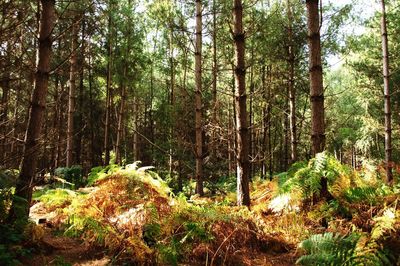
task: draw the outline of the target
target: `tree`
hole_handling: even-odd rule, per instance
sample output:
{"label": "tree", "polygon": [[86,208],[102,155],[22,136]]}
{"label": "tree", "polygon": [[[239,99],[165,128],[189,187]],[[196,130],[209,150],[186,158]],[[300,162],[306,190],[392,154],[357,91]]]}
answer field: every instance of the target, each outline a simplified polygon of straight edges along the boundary
{"label": "tree", "polygon": [[384,104],[385,126],[385,152],[386,174],[386,181],[389,185],[393,180],[392,165],[392,137],[391,114],[390,96],[389,69],[389,56],[387,26],[386,19],[385,0],[381,0],[382,14],[381,23],[382,45],[383,67],[384,93]]}
{"label": "tree", "polygon": [[323,78],[321,54],[320,24],[319,0],[307,0],[306,2],[308,14],[308,42],[309,46],[310,86],[311,114],[311,124],[312,130],[311,134],[312,146],[312,156],[323,151],[325,147],[325,129],[324,106],[324,97]]}
{"label": "tree", "polygon": [[[325,134],[324,101],[323,74],[322,70],[320,30],[319,0],[307,0],[306,2],[308,14],[308,32],[310,67],[310,87],[311,109],[312,145],[312,155],[314,156],[324,150],[325,146]],[[328,182],[326,177],[322,176],[321,179],[321,183],[320,198],[331,199],[332,197],[328,190]]]}
{"label": "tree", "polygon": [[108,21],[108,46],[107,69],[107,73],[106,96],[106,110],[105,121],[104,144],[104,160],[103,164],[107,166],[110,162],[110,129],[112,106],[112,83],[113,49],[113,14],[114,0],[109,0]]}
{"label": "tree", "polygon": [[[69,86],[68,109],[68,113],[67,136],[67,149],[66,167],[71,167],[73,163],[74,125],[75,106],[76,96],[76,84],[77,66],[77,62],[78,30],[78,25],[75,20],[79,17],[75,16],[72,27],[71,40],[71,45],[70,68]],[[76,12],[75,10],[72,12]]]}
{"label": "tree", "polygon": [[51,37],[53,30],[55,18],[55,0],[41,0],[41,12],[39,36],[38,61],[35,76],[34,88],[32,94],[28,117],[28,123],[26,133],[20,174],[18,179],[12,204],[9,214],[9,222],[16,223],[19,219],[24,223],[28,220],[33,188],[35,184],[35,177],[38,158],[38,148],[40,144],[40,136],[43,120],[43,116],[46,104],[46,97],[48,89],[48,83],[50,71],[50,66],[52,39]]}
{"label": "tree", "polygon": [[235,48],[235,67],[234,71],[235,75],[235,97],[236,115],[237,153],[236,157],[237,165],[237,203],[239,206],[243,205],[250,206],[249,181],[250,162],[249,161],[249,137],[247,116],[246,103],[247,99],[245,81],[246,70],[245,61],[245,34],[243,28],[243,6],[241,0],[233,0],[233,23],[234,27],[233,32],[233,36]]}
{"label": "tree", "polygon": [[296,99],[295,76],[295,56],[294,49],[293,26],[293,20],[292,5],[290,0],[287,0],[287,6],[288,28],[288,54],[289,76],[288,80],[289,114],[290,133],[291,149],[291,163],[296,162],[297,160],[297,127],[296,122],[297,124],[296,113]]}
{"label": "tree", "polygon": [[202,5],[201,0],[196,0],[196,36],[195,59],[195,81],[196,85],[195,98],[195,119],[196,141],[196,149],[195,153],[196,157],[196,181],[197,179],[196,191],[199,195],[203,196],[204,192],[203,191],[203,139],[202,98]]}

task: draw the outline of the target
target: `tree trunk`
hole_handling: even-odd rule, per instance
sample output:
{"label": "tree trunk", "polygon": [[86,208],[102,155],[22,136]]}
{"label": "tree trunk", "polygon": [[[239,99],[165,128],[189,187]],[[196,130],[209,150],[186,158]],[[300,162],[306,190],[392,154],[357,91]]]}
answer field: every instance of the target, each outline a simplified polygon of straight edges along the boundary
{"label": "tree trunk", "polygon": [[291,163],[297,162],[297,127],[296,122],[297,124],[296,117],[296,89],[294,85],[295,71],[295,56],[294,52],[293,29],[293,16],[291,4],[291,0],[287,0],[288,24],[288,31],[289,45],[288,49],[289,71],[289,78],[288,82],[289,96],[289,115],[290,131],[291,153]]}
{"label": "tree trunk", "polygon": [[50,67],[51,50],[52,42],[51,36],[53,29],[55,18],[55,0],[41,0],[42,9],[41,14],[39,34],[39,39],[38,60],[35,78],[34,88],[32,94],[29,112],[27,129],[25,135],[25,141],[21,165],[21,169],[18,181],[16,187],[12,205],[9,214],[9,221],[17,225],[25,225],[29,216],[29,210],[32,197],[32,193],[35,181],[35,175],[38,158],[37,148],[38,149],[43,116],[45,109]]}
{"label": "tree trunk", "polygon": [[[283,172],[287,171],[288,167],[289,160],[289,156],[290,136],[290,127],[289,118],[290,120],[289,113],[289,100],[290,99],[286,98],[285,103],[285,111],[283,117],[283,133],[284,131],[283,140],[283,158],[282,167]],[[288,88],[287,91],[287,97],[289,93],[289,92]]]}
{"label": "tree trunk", "polygon": [[3,70],[4,76],[0,77],[4,80],[1,81],[2,92],[2,96],[0,106],[0,142],[0,167],[1,165],[5,167],[7,165],[2,163],[7,159],[7,153],[8,153],[6,137],[7,133],[8,126],[7,125],[9,124],[8,119],[9,96],[10,88],[10,79],[8,71],[6,71],[7,66],[4,66],[5,69]]}
{"label": "tree trunk", "polygon": [[55,105],[55,107],[53,117],[53,130],[54,134],[55,142],[52,148],[52,154],[51,159],[52,167],[54,170],[57,166],[56,161],[57,156],[57,152],[59,148],[59,142],[58,135],[59,137],[58,126],[60,109],[59,106],[59,86],[60,80],[58,75],[56,73],[55,78],[55,89],[53,98]]}
{"label": "tree trunk", "polygon": [[196,85],[195,96],[195,115],[196,147],[195,153],[196,159],[196,193],[203,197],[203,187],[203,132],[202,109],[202,45],[202,5],[201,0],[196,0],[196,36],[195,59],[195,81]]}
{"label": "tree trunk", "polygon": [[[325,129],[324,106],[324,99],[323,78],[321,52],[320,29],[320,19],[319,0],[306,0],[308,15],[308,36],[310,55],[310,87],[311,109],[312,139],[312,155],[314,156],[318,153],[323,152],[325,147]],[[328,189],[327,177],[321,176],[321,188],[319,198],[322,199],[329,200],[333,198]]]}
{"label": "tree trunk", "polygon": [[392,137],[391,114],[389,78],[390,78],[389,69],[389,60],[388,41],[387,26],[386,19],[385,0],[381,0],[382,14],[381,23],[382,45],[383,67],[384,91],[384,102],[385,124],[385,153],[386,175],[386,181],[389,185],[393,182],[392,163]]}
{"label": "tree trunk", "polygon": [[[250,69],[250,89],[249,110],[249,156],[250,162],[249,177],[249,181],[251,181],[254,174],[254,154],[255,156],[254,149],[255,145],[254,144],[254,112],[253,103],[254,103],[253,99],[254,95],[254,65],[252,65]],[[254,56],[254,52],[253,45],[251,45],[251,60],[253,60]]]}
{"label": "tree trunk", "polygon": [[133,120],[134,118],[133,127],[134,132],[133,135],[133,161],[135,162],[139,160],[139,150],[138,152],[139,146],[139,140],[137,131],[138,129],[138,100],[136,95],[134,95],[133,100],[133,113],[134,111]]}
{"label": "tree trunk", "polygon": [[93,167],[98,164],[96,158],[98,157],[95,155],[96,151],[95,138],[95,122],[94,124],[95,118],[93,110],[94,109],[93,90],[93,76],[92,53],[92,49],[91,36],[89,36],[88,39],[88,70],[89,102],[89,114],[90,136],[90,146],[89,150],[90,166]]}
{"label": "tree trunk", "polygon": [[[171,107],[173,107],[175,103],[175,69],[174,56],[173,37],[173,32],[174,28],[173,21],[170,21],[170,26],[169,24],[170,29],[169,36],[169,53],[170,75],[170,93],[169,98],[170,96],[169,102]],[[169,131],[169,172],[170,176],[172,176],[173,170],[173,141],[175,134],[175,123],[174,119],[175,117],[173,113],[171,111],[171,123]]]}
{"label": "tree trunk", "polygon": [[78,25],[74,20],[72,28],[71,45],[70,69],[69,86],[68,109],[68,114],[67,137],[67,143],[66,156],[67,154],[66,163],[66,167],[71,167],[73,163],[74,126],[75,105],[76,97],[75,93],[76,91],[76,84],[77,64],[77,60],[76,49],[77,51]]}
{"label": "tree trunk", "polygon": [[80,49],[79,72],[79,85],[78,106],[80,109],[77,114],[78,114],[76,121],[79,130],[77,133],[75,148],[75,163],[79,165],[84,165],[85,161],[85,146],[83,142],[84,134],[84,130],[82,129],[84,126],[83,112],[84,112],[83,108],[84,104],[84,92],[85,88],[84,84],[86,61],[86,30],[85,11],[81,11],[82,18],[81,25],[81,42]]}
{"label": "tree trunk", "polygon": [[213,0],[212,5],[213,18],[212,21],[213,26],[212,37],[212,59],[213,57],[212,72],[213,77],[212,80],[212,109],[213,107],[212,114],[212,135],[211,140],[212,146],[210,147],[212,155],[216,160],[217,148],[218,150],[216,135],[216,131],[218,127],[218,111],[217,92],[218,72],[217,49],[217,13],[216,0]]}
{"label": "tree trunk", "polygon": [[[120,106],[118,116],[117,136],[116,143],[116,164],[117,164],[121,165],[122,161],[121,150],[121,145],[123,133],[124,125],[124,121],[123,123],[124,117],[125,102],[126,94],[126,85],[124,80],[123,83],[121,87],[121,95]],[[126,79],[126,71],[127,73],[126,65],[127,65],[125,62],[124,73],[124,77],[122,78]],[[136,134],[135,131],[134,134]]]}
{"label": "tree trunk", "polygon": [[105,155],[103,164],[107,166],[110,162],[110,146],[109,142],[110,138],[110,118],[112,110],[112,98],[111,94],[112,86],[112,74],[111,76],[112,68],[112,55],[113,57],[112,51],[113,51],[112,47],[113,43],[112,41],[113,33],[112,35],[113,25],[112,15],[113,9],[113,0],[110,0],[109,3],[108,31],[108,52],[107,73],[107,77],[106,100],[106,113],[105,122],[104,145],[104,151]]}
{"label": "tree trunk", "polygon": [[268,95],[266,89],[266,69],[265,65],[263,65],[261,70],[262,88],[264,100],[263,113],[263,128],[262,149],[262,166],[261,177],[262,179],[266,179],[267,173],[267,165],[266,161],[267,157],[268,141],[268,128],[267,126],[269,122],[268,119],[267,115],[268,113],[267,109],[270,104],[269,102]]}
{"label": "tree trunk", "polygon": [[310,66],[310,88],[311,110],[311,122],[312,130],[311,134],[312,144],[312,155],[322,152],[325,147],[325,129],[324,106],[323,76],[321,58],[320,24],[319,0],[307,0],[306,2],[308,14],[308,35]]}
{"label": "tree trunk", "polygon": [[[121,94],[120,107],[118,117],[117,133],[116,146],[116,163],[120,165],[122,164],[121,145],[122,139],[124,135],[124,113],[126,98],[127,76],[128,66],[128,62],[124,61],[123,76],[121,90]],[[125,60],[128,60],[130,54],[131,46],[130,48],[131,41],[130,43],[131,33],[131,20],[129,16],[127,18],[128,24],[126,36],[127,40],[127,44],[125,52],[127,54],[125,55],[126,59]],[[132,8],[131,4],[131,0],[128,0],[128,4],[129,8]],[[136,131],[132,134],[137,134]],[[136,111],[135,114],[136,117]]]}
{"label": "tree trunk", "polygon": [[273,173],[274,167],[273,163],[274,157],[274,151],[272,145],[272,94],[272,66],[270,66],[269,69],[268,74],[269,78],[268,95],[268,101],[269,101],[267,109],[267,116],[266,116],[268,123],[267,121],[268,143],[268,158],[269,164],[268,162],[269,174],[269,178],[271,182],[273,178]]}
{"label": "tree trunk", "polygon": [[235,94],[236,116],[237,148],[237,203],[239,206],[243,205],[250,206],[249,181],[249,137],[247,116],[246,103],[247,94],[246,96],[245,76],[246,72],[245,59],[245,34],[243,30],[243,6],[241,0],[233,0],[233,19],[234,25],[233,36],[235,48]]}

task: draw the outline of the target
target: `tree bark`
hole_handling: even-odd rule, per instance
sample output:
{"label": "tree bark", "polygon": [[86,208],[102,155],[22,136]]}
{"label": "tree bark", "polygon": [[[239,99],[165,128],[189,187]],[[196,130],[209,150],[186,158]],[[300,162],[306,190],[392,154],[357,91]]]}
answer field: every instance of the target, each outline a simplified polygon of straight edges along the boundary
{"label": "tree bark", "polygon": [[[314,156],[318,153],[323,152],[325,147],[325,129],[324,106],[323,75],[321,53],[320,28],[320,19],[319,0],[307,0],[306,2],[308,14],[308,39],[310,54],[310,87],[311,109],[312,139],[312,155]],[[328,182],[326,177],[322,176],[321,179],[321,187],[319,199],[329,200],[333,198],[328,189]]]}
{"label": "tree bark", "polygon": [[[117,164],[121,165],[122,161],[121,150],[121,145],[123,133],[124,125],[124,114],[126,95],[126,85],[124,80],[123,83],[121,87],[121,95],[120,106],[118,116],[117,136],[116,143],[116,164]],[[123,79],[126,79],[126,74],[127,70],[126,67],[127,63],[125,63],[124,71],[124,75]],[[133,133],[136,134],[136,132]]]}
{"label": "tree bark", "polygon": [[4,76],[2,77],[3,81],[1,82],[2,92],[2,96],[0,106],[0,142],[0,166],[4,166],[5,168],[6,164],[5,163],[3,164],[7,158],[8,149],[7,148],[8,145],[6,139],[7,131],[9,122],[8,121],[8,115],[10,84],[10,79],[8,71],[6,70],[7,66],[4,66],[4,71],[3,69]]}
{"label": "tree bark", "polygon": [[76,49],[77,51],[78,25],[75,20],[73,21],[71,41],[71,47],[70,68],[69,87],[68,108],[68,112],[67,135],[67,143],[66,156],[67,154],[66,163],[66,167],[71,167],[73,163],[73,157],[74,135],[74,117],[75,113],[76,89],[77,60]]}
{"label": "tree bark", "polygon": [[216,136],[216,131],[218,127],[218,108],[217,103],[218,105],[217,99],[218,95],[217,92],[218,72],[217,49],[217,13],[216,0],[213,0],[212,5],[212,23],[213,27],[212,36],[212,77],[213,75],[212,82],[212,109],[213,107],[212,114],[212,135],[211,140],[212,146],[210,147],[212,155],[216,159],[217,150],[218,148]]}
{"label": "tree bark", "polygon": [[266,162],[268,145],[268,131],[267,124],[268,126],[267,111],[267,106],[269,106],[269,101],[266,89],[266,69],[265,65],[263,65],[261,71],[261,77],[263,96],[264,100],[263,109],[263,127],[262,148],[262,164],[261,177],[262,179],[266,179],[267,173],[267,166]]}
{"label": "tree bark", "polygon": [[[251,181],[254,173],[254,146],[255,148],[254,142],[255,138],[254,137],[254,110],[253,106],[254,88],[255,84],[254,83],[254,66],[253,64],[250,68],[250,84],[249,89],[250,89],[249,110],[249,156],[250,162],[249,177],[249,181]],[[251,60],[253,60],[254,56],[254,49],[252,44],[251,46]]]}
{"label": "tree bark", "polygon": [[381,0],[382,15],[381,22],[382,45],[383,67],[384,91],[384,102],[385,124],[385,153],[386,175],[386,181],[389,185],[393,182],[392,163],[392,136],[391,115],[390,92],[390,85],[389,63],[388,38],[386,17],[386,13],[385,0]]}
{"label": "tree bark", "polygon": [[323,76],[321,58],[320,24],[319,0],[307,0],[306,3],[308,15],[308,42],[309,46],[310,84],[311,114],[311,124],[312,130],[311,134],[312,146],[312,155],[322,152],[325,147],[325,129],[324,106]]}
{"label": "tree bark", "polygon": [[133,131],[134,129],[133,136],[133,158],[134,162],[138,161],[139,159],[139,139],[137,131],[138,129],[138,109],[139,111],[138,104],[138,99],[136,95],[134,95],[133,100],[133,110],[134,114],[133,117],[134,121],[133,122]]}
{"label": "tree bark", "polygon": [[237,160],[237,203],[239,206],[243,205],[250,206],[249,181],[249,138],[246,103],[247,96],[246,94],[245,77],[246,73],[245,58],[245,34],[243,30],[243,6],[241,0],[233,0],[233,21],[234,26],[233,35],[235,50],[235,94],[236,116],[237,151],[236,162]]}
{"label": "tree bark", "polygon": [[296,117],[296,89],[294,85],[295,71],[295,56],[294,52],[293,29],[293,15],[292,11],[291,0],[287,0],[288,29],[289,47],[288,45],[289,77],[288,81],[289,97],[289,117],[290,131],[291,153],[291,163],[297,162],[297,127],[296,122],[297,124]]}
{"label": "tree bark", "polygon": [[202,5],[201,0],[196,0],[196,36],[195,59],[195,81],[196,85],[195,96],[195,115],[196,147],[195,155],[196,159],[196,193],[203,197],[204,192],[203,189],[203,130],[202,107],[202,43]]}
{"label": "tree bark", "polygon": [[[121,94],[120,107],[118,117],[117,133],[116,146],[116,163],[120,165],[122,164],[121,145],[124,134],[124,113],[126,98],[127,80],[128,62],[124,60],[123,76],[121,90]],[[126,34],[127,42],[125,60],[128,60],[130,54],[131,46],[130,48],[131,41],[130,43],[131,33],[131,20],[129,16],[126,18],[128,22],[127,32]],[[128,0],[128,4],[129,8],[132,8],[131,4],[131,0]],[[137,134],[136,131],[132,133]],[[136,116],[136,111],[135,114]]]}
{"label": "tree bark", "polygon": [[[17,225],[25,225],[29,216],[29,211],[35,179],[35,175],[38,158],[37,150],[39,145],[42,120],[45,109],[50,68],[50,64],[52,40],[51,35],[53,30],[55,18],[55,0],[41,0],[42,9],[41,13],[39,35],[38,61],[36,70],[34,87],[31,98],[31,102],[29,110],[27,129],[25,135],[25,141],[20,174],[18,179],[12,204],[9,214],[9,221]],[[21,221],[21,224],[17,223],[17,220]]]}
{"label": "tree bark", "polygon": [[110,118],[112,110],[111,109],[112,95],[111,97],[112,77],[111,73],[112,71],[112,50],[113,52],[112,46],[113,44],[112,39],[113,19],[112,21],[113,4],[113,0],[110,0],[109,3],[108,31],[108,54],[107,73],[107,77],[106,100],[106,113],[105,122],[104,145],[104,160],[103,164],[107,166],[110,162],[110,146],[109,142],[110,138]]}

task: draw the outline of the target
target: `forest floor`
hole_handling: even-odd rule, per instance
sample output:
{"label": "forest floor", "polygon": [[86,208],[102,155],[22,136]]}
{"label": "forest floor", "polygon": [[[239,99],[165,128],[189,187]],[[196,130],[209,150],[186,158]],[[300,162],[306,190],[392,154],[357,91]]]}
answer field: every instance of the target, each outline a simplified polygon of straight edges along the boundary
{"label": "forest floor", "polygon": [[45,232],[39,244],[40,248],[39,252],[31,257],[26,258],[21,261],[23,265],[39,266],[48,265],[66,266],[67,265],[94,266],[100,266],[109,265],[111,259],[106,255],[104,251],[100,251],[90,247],[90,246],[79,240],[56,234],[58,233],[47,228],[43,231]]}

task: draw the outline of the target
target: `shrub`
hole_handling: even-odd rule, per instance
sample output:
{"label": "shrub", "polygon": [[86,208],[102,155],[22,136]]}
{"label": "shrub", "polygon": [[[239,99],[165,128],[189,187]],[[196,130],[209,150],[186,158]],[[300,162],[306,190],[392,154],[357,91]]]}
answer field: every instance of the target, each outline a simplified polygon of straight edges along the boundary
{"label": "shrub", "polygon": [[54,174],[55,175],[64,179],[68,182],[74,184],[74,187],[77,188],[84,186],[85,184],[82,173],[82,167],[78,165],[74,165],[74,166],[67,168],[69,167],[62,167],[55,169]]}
{"label": "shrub", "polygon": [[0,223],[3,223],[4,221],[7,217],[8,211],[11,205],[13,195],[14,191],[14,187],[15,187],[18,174],[18,170],[11,170],[5,169],[7,170],[0,170]]}

